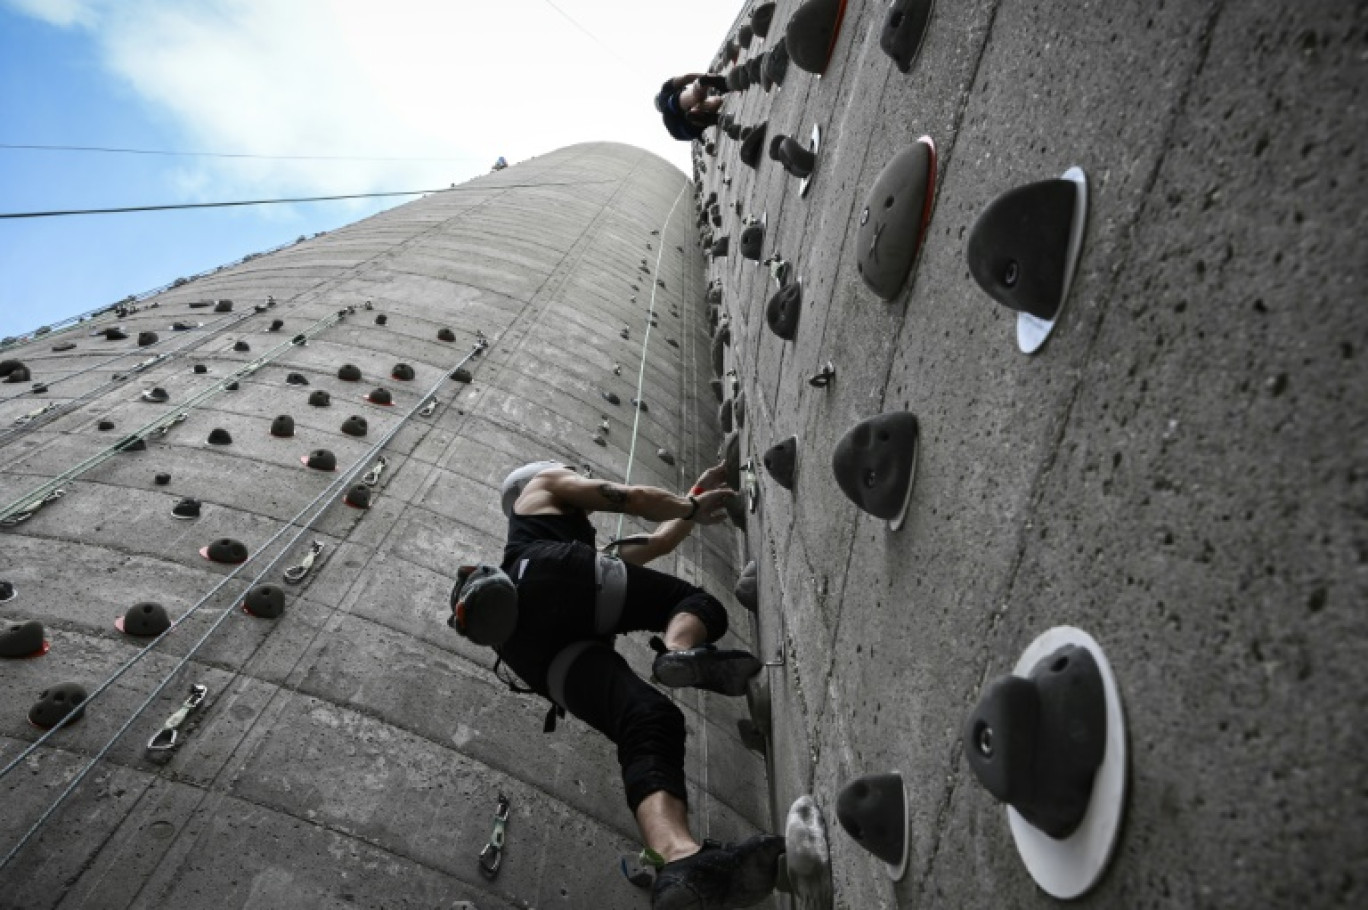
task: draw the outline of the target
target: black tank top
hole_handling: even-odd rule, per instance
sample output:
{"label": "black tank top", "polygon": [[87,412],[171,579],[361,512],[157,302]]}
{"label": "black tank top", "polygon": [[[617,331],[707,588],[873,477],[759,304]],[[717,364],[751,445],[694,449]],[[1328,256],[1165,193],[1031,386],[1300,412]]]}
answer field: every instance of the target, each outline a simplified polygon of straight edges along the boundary
{"label": "black tank top", "polygon": [[503,565],[507,566],[523,555],[524,550],[534,544],[547,542],[556,543],[581,543],[593,548],[595,544],[595,530],[586,513],[578,510],[568,514],[554,514],[520,515],[515,513],[510,517],[507,542],[504,550]]}

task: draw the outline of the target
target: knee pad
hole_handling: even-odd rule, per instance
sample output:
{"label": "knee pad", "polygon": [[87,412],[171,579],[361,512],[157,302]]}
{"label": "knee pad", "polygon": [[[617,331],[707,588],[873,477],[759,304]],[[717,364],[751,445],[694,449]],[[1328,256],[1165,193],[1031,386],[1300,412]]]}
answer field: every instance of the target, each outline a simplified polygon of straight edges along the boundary
{"label": "knee pad", "polygon": [[715,642],[725,634],[729,626],[729,619],[726,609],[718,599],[704,591],[699,590],[680,602],[672,615],[683,612],[697,616],[704,624],[708,631],[708,642]]}

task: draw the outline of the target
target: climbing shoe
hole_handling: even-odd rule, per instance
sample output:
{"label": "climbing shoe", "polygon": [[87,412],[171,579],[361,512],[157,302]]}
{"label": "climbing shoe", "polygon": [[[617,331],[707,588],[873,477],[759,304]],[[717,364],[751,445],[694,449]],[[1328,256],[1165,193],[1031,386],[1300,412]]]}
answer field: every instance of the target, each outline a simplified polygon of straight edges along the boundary
{"label": "climbing shoe", "polygon": [[667,864],[657,873],[652,893],[652,910],[726,910],[749,907],[761,901],[773,891],[778,871],[778,859],[785,849],[785,838],[771,835],[757,835],[737,844],[720,845],[707,840],[698,853]]}
{"label": "climbing shoe", "polygon": [[759,671],[762,665],[754,655],[742,650],[720,650],[711,645],[703,645],[689,650],[662,652],[656,658],[653,665],[653,675],[662,685],[674,688],[690,686],[732,696],[744,695],[747,681]]}

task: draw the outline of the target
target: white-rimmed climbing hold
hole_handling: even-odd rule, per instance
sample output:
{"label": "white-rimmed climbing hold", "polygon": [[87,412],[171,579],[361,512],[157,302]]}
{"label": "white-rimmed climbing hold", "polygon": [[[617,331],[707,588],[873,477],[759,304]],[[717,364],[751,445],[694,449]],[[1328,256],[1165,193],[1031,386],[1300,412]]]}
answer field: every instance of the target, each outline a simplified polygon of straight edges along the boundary
{"label": "white-rimmed climbing hold", "polygon": [[1125,716],[1115,675],[1100,646],[1089,634],[1071,626],[1057,626],[1042,634],[1026,648],[1011,674],[990,683],[966,722],[963,733],[965,754],[975,776],[994,797],[1008,804],[1007,817],[1020,857],[1040,888],[1064,901],[1082,896],[1100,880],[1114,853],[1124,813],[1128,768]]}
{"label": "white-rimmed climbing hold", "polygon": [[860,508],[876,517],[889,521],[891,530],[898,530],[902,526],[913,491],[919,446],[919,427],[916,417],[908,412],[894,412],[868,418],[850,429],[837,443],[832,455],[832,470],[839,487]]}
{"label": "white-rimmed climbing hold", "polygon": [[1061,177],[1017,187],[1001,195],[984,209],[970,231],[964,252],[971,275],[993,300],[1017,312],[1017,344],[1022,353],[1036,353],[1049,338],[1068,300],[1082,246],[1088,211],[1087,179],[1081,167],[1070,167]]}
{"label": "white-rimmed climbing hold", "polygon": [[843,829],[860,845],[885,863],[888,874],[895,881],[901,881],[907,870],[911,841],[908,830],[910,811],[906,789],[901,774],[896,772],[864,775],[846,784],[838,794],[836,809],[837,818]]}
{"label": "white-rimmed climbing hold", "polygon": [[829,842],[825,818],[812,796],[805,794],[793,803],[787,815],[785,831],[786,846],[785,855],[789,885],[797,910],[831,910],[834,896]]}
{"label": "white-rimmed climbing hold", "polygon": [[14,623],[0,633],[0,658],[13,659],[23,659],[41,656],[49,652],[50,647],[45,637],[44,627],[37,619],[20,623]]}
{"label": "white-rimmed climbing hold", "polygon": [[935,145],[929,136],[923,136],[897,154],[885,165],[869,191],[859,215],[856,243],[857,270],[868,287],[882,300],[893,300],[904,288],[919,256],[925,231],[933,208],[937,166]]}

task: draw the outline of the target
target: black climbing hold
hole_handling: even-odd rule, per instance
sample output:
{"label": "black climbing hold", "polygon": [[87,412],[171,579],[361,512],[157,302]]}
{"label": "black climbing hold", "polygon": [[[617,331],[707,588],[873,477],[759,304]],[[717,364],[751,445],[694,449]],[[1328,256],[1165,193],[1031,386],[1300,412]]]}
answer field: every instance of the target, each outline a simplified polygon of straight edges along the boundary
{"label": "black climbing hold", "polygon": [[746,75],[745,68],[741,66],[735,66],[726,72],[725,78],[727,89],[731,92],[739,92],[744,90],[746,86],[741,83]]}
{"label": "black climbing hold", "polygon": [[268,584],[262,584],[250,590],[244,599],[243,606],[244,611],[255,617],[267,619],[273,619],[282,615],[285,605],[285,597],[284,592],[279,586]]}
{"label": "black climbing hold", "polygon": [[292,372],[287,375],[286,383],[292,385],[306,386],[310,384],[308,378],[298,372]]}
{"label": "black climbing hold", "polygon": [[32,394],[42,394],[48,392],[48,385],[43,383],[35,383],[31,390]]}
{"label": "black climbing hold", "polygon": [[195,309],[206,308],[213,305],[214,301],[208,300],[202,300],[200,301],[193,301],[188,303],[188,308]]}
{"label": "black climbing hold", "polygon": [[763,79],[763,68],[765,53],[760,53],[749,60],[746,65],[749,86],[760,85]]}
{"label": "black climbing hold", "polygon": [[224,313],[231,312],[233,308],[233,301],[226,299],[220,299],[214,304],[214,313]]}
{"label": "black climbing hold", "polygon": [[208,443],[215,445],[230,445],[232,442],[231,434],[224,428],[214,428],[208,436]]}
{"label": "black climbing hold", "polygon": [[270,428],[270,434],[275,437],[288,438],[294,436],[295,428],[295,424],[294,420],[290,415],[282,414],[274,418]]}
{"label": "black climbing hold", "polygon": [[125,340],[128,336],[123,330],[117,327],[112,327],[104,330],[105,338],[110,341]]}
{"label": "black climbing hold", "polygon": [[1086,183],[1082,170],[1074,168],[1061,177],[1017,187],[998,197],[982,212],[970,230],[965,249],[966,262],[975,281],[998,303],[1048,323],[1038,327],[1033,345],[1027,346],[1019,320],[1018,339],[1023,351],[1032,352],[1043,342],[1066,299],[1079,253],[1086,214]]}
{"label": "black climbing hold", "polygon": [[752,27],[748,24],[743,24],[738,30],[736,40],[738,45],[742,48],[749,48],[753,37],[753,32]]}
{"label": "black climbing hold", "polygon": [[729,237],[723,236],[713,243],[710,250],[710,255],[714,258],[726,257],[729,252]]}
{"label": "black climbing hold", "polygon": [[337,374],[338,379],[350,382],[356,382],[361,380],[362,374],[359,368],[353,364],[347,363],[340,367]]}
{"label": "black climbing hold", "polygon": [[174,321],[171,327],[173,331],[188,331],[197,328],[199,324],[183,321]]}
{"label": "black climbing hold", "polygon": [[880,35],[880,48],[891,57],[901,72],[908,73],[917,57],[926,33],[935,0],[893,0]]}
{"label": "black climbing hold", "polygon": [[473,376],[469,370],[463,367],[459,367],[452,371],[451,378],[455,381],[465,383],[469,383],[473,381]]}
{"label": "black climbing hold", "polygon": [[284,324],[283,320],[279,319],[274,319],[270,325],[268,331],[275,332],[280,330]]}
{"label": "black climbing hold", "polygon": [[915,416],[907,412],[894,412],[868,418],[850,429],[838,442],[833,452],[832,467],[837,483],[848,498],[864,510],[877,517],[900,525],[911,496],[917,457],[919,427]]}
{"label": "black climbing hold", "polygon": [[709,379],[709,385],[718,401],[721,402],[724,394],[721,380],[717,378]]}
{"label": "black climbing hold", "polygon": [[200,517],[202,503],[198,500],[190,497],[186,497],[177,502],[172,511],[173,517],[177,519],[188,520]]}
{"label": "black climbing hold", "polygon": [[718,417],[718,422],[723,433],[730,433],[734,429],[733,416],[733,411],[734,401],[731,399],[727,399],[719,406]]}
{"label": "black climbing hold", "polygon": [[752,128],[749,134],[743,139],[739,155],[742,162],[753,169],[757,168],[762,154],[765,148],[765,138],[767,127],[767,122],[761,122]]}
{"label": "black climbing hold", "polygon": [[790,175],[800,178],[806,178],[812,174],[816,163],[816,153],[790,136],[776,136],[770,147],[770,157],[779,162]]}
{"label": "black climbing hold", "polygon": [[616,406],[621,404],[621,399],[616,393],[609,391],[601,392],[603,399]]}
{"label": "black climbing hold", "polygon": [[240,387],[238,380],[231,380],[223,386],[224,390],[231,392],[238,391]]}
{"label": "black climbing hold", "polygon": [[440,341],[449,342],[453,342],[457,339],[454,333],[450,328],[440,328],[437,333],[437,337]]}
{"label": "black climbing hold", "polygon": [[341,426],[341,430],[344,434],[356,437],[363,437],[367,435],[368,429],[368,424],[365,418],[358,415],[352,415],[344,420]]}
{"label": "black climbing hold", "polygon": [[965,724],[963,735],[964,752],[977,779],[995,798],[1012,806],[1027,822],[1058,840],[1073,834],[1088,811],[1094,779],[1105,755],[1107,736],[1106,699],[1101,672],[1090,651],[1077,645],[1067,644],[1040,660],[1025,678],[1012,675],[1001,677],[989,684]]}
{"label": "black climbing hold", "polygon": [[371,502],[372,493],[371,488],[363,484],[358,484],[351,487],[344,496],[344,503],[349,506],[359,509],[368,509]]}
{"label": "black climbing hold", "polygon": [[797,450],[797,436],[791,436],[771,446],[764,454],[762,460],[766,469],[774,480],[781,486],[791,491],[793,489]]}
{"label": "black climbing hold", "polygon": [[115,619],[115,627],[125,634],[142,637],[150,637],[158,635],[170,628],[171,623],[170,618],[164,606],[154,602],[144,602],[133,605],[123,615]]}
{"label": "black climbing hold", "polygon": [[756,560],[750,560],[740,574],[734,588],[734,593],[739,603],[748,610],[753,613],[758,610],[758,565]]}
{"label": "black climbing hold", "polygon": [[801,282],[796,281],[781,288],[773,294],[766,306],[766,322],[771,331],[783,340],[792,341],[796,337],[802,304],[802,291]]}
{"label": "black climbing hold", "polygon": [[591,438],[594,443],[600,446],[606,447],[607,444],[606,439],[601,432],[595,432]]}
{"label": "black climbing hold", "polygon": [[837,796],[836,812],[839,823],[856,842],[888,865],[901,868],[907,861],[907,821],[905,788],[901,775],[893,772],[859,777],[844,786]]}
{"label": "black climbing hold", "polygon": [[337,462],[335,454],[326,449],[317,449],[312,451],[308,455],[300,456],[300,461],[308,467],[319,471],[332,472],[336,470]]}
{"label": "black climbing hold", "polygon": [[387,314],[377,314],[374,321],[376,325],[383,326],[387,324]]}
{"label": "black climbing hold", "polygon": [[642,412],[649,412],[649,407],[645,401],[634,398],[630,401],[636,408]]}
{"label": "black climbing hold", "polygon": [[161,486],[169,485],[171,478],[171,474],[164,472],[158,472],[154,478],[154,484]]}
{"label": "black climbing hold", "polygon": [[15,586],[7,580],[0,580],[0,603],[5,603],[11,601],[17,596],[17,592]]}
{"label": "black climbing hold", "polygon": [[789,55],[793,63],[805,71],[819,75],[824,73],[833,51],[846,6],[846,0],[807,0],[790,17],[786,26],[785,39]]}
{"label": "black climbing hold", "polygon": [[115,424],[113,421],[105,419],[106,420],[100,420],[97,424],[97,429],[101,431],[108,431],[115,428]]}
{"label": "black climbing hold", "polygon": [[786,38],[781,36],[766,54],[763,77],[765,82],[782,86],[786,74],[789,61],[789,56]]}
{"label": "black climbing hold", "polygon": [[392,369],[391,374],[392,378],[401,381],[412,381],[415,377],[415,372],[412,366],[406,363],[398,363]]}
{"label": "black climbing hold", "polygon": [[895,156],[883,169],[868,194],[859,218],[857,237],[857,269],[868,287],[883,300],[892,300],[901,292],[919,252],[926,224],[930,216],[936,173],[936,154],[931,138],[923,136],[915,143]]}
{"label": "black climbing hold", "polygon": [[159,338],[158,334],[153,331],[143,331],[138,334],[136,342],[139,347],[143,347],[152,345],[158,342]]}
{"label": "black climbing hold", "polygon": [[721,376],[725,369],[725,348],[730,339],[730,331],[725,327],[714,335],[711,344],[711,363],[714,375]]}
{"label": "black climbing hold", "polygon": [[630,340],[630,328],[624,327],[619,333],[621,338],[625,340]]}
{"label": "black climbing hold", "polygon": [[738,430],[743,428],[745,424],[746,412],[746,397],[744,392],[734,394],[733,409],[733,422]]}
{"label": "black climbing hold", "polygon": [[656,455],[664,462],[669,465],[674,465],[676,462],[674,455],[664,448],[659,448]]}
{"label": "black climbing hold", "polygon": [[148,448],[145,439],[140,436],[128,437],[116,444],[117,451],[126,453],[131,452],[145,451]]}
{"label": "black climbing hold", "polygon": [[765,226],[757,221],[746,225],[743,229],[740,236],[739,250],[742,256],[747,259],[758,262],[761,258],[765,233]]}
{"label": "black climbing hold", "polygon": [[756,6],[751,14],[750,21],[751,28],[755,36],[762,38],[767,37],[775,11],[776,4],[772,2],[765,2]]}
{"label": "black climbing hold", "polygon": [[307,335],[300,333],[293,337],[290,343],[295,346],[306,346],[308,341]]}
{"label": "black climbing hold", "polygon": [[321,390],[315,390],[310,395],[308,401],[309,405],[316,407],[326,407],[330,406],[330,395],[327,391]]}
{"label": "black climbing hold", "polygon": [[71,342],[64,342],[52,345],[52,350],[55,352],[63,352],[75,349],[76,347],[75,343]]}
{"label": "black climbing hold", "polygon": [[40,693],[38,702],[33,705],[28,714],[28,719],[33,725],[42,729],[51,729],[70,715],[72,723],[83,717],[84,709],[83,705],[87,696],[86,690],[79,684],[72,682],[66,682],[51,687]]}
{"label": "black climbing hold", "polygon": [[34,619],[26,622],[13,624],[0,634],[0,658],[23,658],[40,656],[48,651],[44,635],[44,626]]}
{"label": "black climbing hold", "polygon": [[5,380],[8,383],[15,383],[26,382],[31,379],[31,373],[29,368],[25,365],[15,361],[15,365],[11,367]]}
{"label": "black climbing hold", "polygon": [[747,530],[747,519],[746,496],[736,495],[728,498],[725,502],[724,507],[728,516],[736,527],[743,532]]}
{"label": "black climbing hold", "polygon": [[208,372],[207,364],[198,363],[193,366],[193,372],[196,374],[204,374]]}
{"label": "black climbing hold", "polygon": [[234,344],[233,351],[243,352],[250,351],[250,344],[244,340],[239,340]]}
{"label": "black climbing hold", "polygon": [[382,387],[377,387],[370,392],[365,398],[373,404],[389,406],[393,403],[391,393],[386,389]]}
{"label": "black climbing hold", "polygon": [[724,473],[727,486],[734,490],[741,490],[741,441],[739,431],[727,434],[721,446],[720,456],[724,467]]}
{"label": "black climbing hold", "polygon": [[165,389],[161,387],[154,387],[143,392],[141,397],[145,401],[153,403],[166,403],[169,399],[169,395]]}

